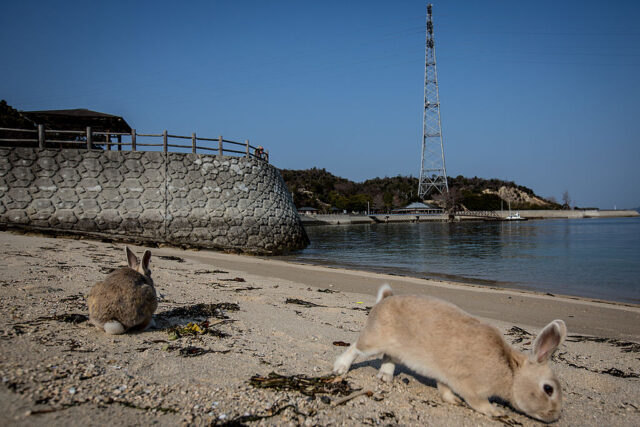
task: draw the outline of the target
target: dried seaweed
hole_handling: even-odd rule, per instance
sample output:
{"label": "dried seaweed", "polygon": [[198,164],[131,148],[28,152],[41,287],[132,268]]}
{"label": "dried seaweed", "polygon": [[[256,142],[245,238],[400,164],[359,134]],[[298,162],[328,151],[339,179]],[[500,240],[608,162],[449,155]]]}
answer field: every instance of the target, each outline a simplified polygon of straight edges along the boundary
{"label": "dried seaweed", "polygon": [[60,302],[69,302],[81,300],[84,301],[84,296],[81,294],[74,294],[69,296],[61,298],[59,301]]}
{"label": "dried seaweed", "polygon": [[613,367],[603,370],[598,370],[592,369],[588,367],[576,364],[566,359],[566,353],[559,353],[554,357],[565,363],[569,366],[574,368],[586,370],[595,373],[600,374],[604,374],[620,378],[640,378],[640,374],[632,372],[627,373],[618,369]]}
{"label": "dried seaweed", "polygon": [[196,357],[210,352],[210,350],[204,349],[199,347],[191,346],[187,346],[189,347],[180,348],[179,352],[180,356],[185,357]]}
{"label": "dried seaweed", "polygon": [[209,321],[204,321],[199,324],[191,322],[184,326],[175,326],[167,330],[170,340],[175,340],[187,336],[212,335],[220,338],[224,338],[229,336],[229,335],[216,329],[210,327]]}
{"label": "dried seaweed", "polygon": [[287,298],[285,302],[287,304],[294,304],[303,306],[308,307],[325,307],[325,306],[306,301],[300,299],[292,298]]}
{"label": "dried seaweed", "polygon": [[229,273],[227,271],[219,270],[215,269],[217,270],[198,270],[193,272],[194,275],[209,274],[225,274]]}
{"label": "dried seaweed", "polygon": [[202,303],[193,305],[181,307],[177,307],[167,311],[157,314],[157,317],[162,318],[170,318],[179,317],[188,318],[201,317],[199,318],[213,317],[221,319],[227,319],[228,317],[224,314],[223,310],[230,311],[238,311],[239,307],[238,304],[232,303],[224,303],[206,304]]}
{"label": "dried seaweed", "polygon": [[63,314],[52,316],[39,317],[30,322],[24,322],[29,323],[35,324],[40,323],[47,321],[55,321],[76,324],[82,323],[88,321],[88,316],[83,314],[73,313]]}
{"label": "dried seaweed", "polygon": [[184,259],[176,256],[158,255],[155,257],[165,260],[177,261],[179,263],[184,263],[185,261]]}
{"label": "dried seaweed", "polygon": [[331,376],[315,377],[308,377],[304,375],[299,375],[285,376],[272,372],[266,377],[262,377],[258,375],[252,376],[249,382],[254,388],[270,388],[278,390],[291,390],[298,391],[307,396],[314,396],[317,394],[322,394],[341,395],[345,396],[360,389],[353,389],[349,383],[344,379],[340,377]]}
{"label": "dried seaweed", "polygon": [[261,287],[257,287],[249,286],[250,287],[245,287],[241,288],[231,289],[235,292],[249,291],[253,290],[257,290],[262,289]]}
{"label": "dried seaweed", "polygon": [[515,337],[512,341],[512,345],[513,344],[519,343],[526,339],[530,339],[533,335],[527,331],[523,329],[516,326],[511,327],[506,333],[506,335],[507,335]]}
{"label": "dried seaweed", "polygon": [[624,378],[639,378],[640,374],[635,373],[633,372],[627,373],[616,368],[610,368],[599,372],[599,373],[610,375],[615,377]]}
{"label": "dried seaweed", "polygon": [[315,411],[313,410],[308,414],[299,411],[295,405],[289,404],[282,406],[278,406],[275,404],[270,408],[268,409],[264,415],[259,415],[259,414],[239,416],[221,423],[215,421],[213,425],[218,426],[231,427],[246,426],[246,423],[253,422],[274,417],[291,408],[295,414],[305,417],[310,417],[315,415]]}
{"label": "dried seaweed", "polygon": [[568,342],[585,342],[606,343],[621,348],[621,351],[627,353],[640,353],[640,344],[632,342],[627,341],[623,341],[611,338],[607,338],[595,337],[579,335],[571,335],[565,340]]}
{"label": "dried seaweed", "polygon": [[317,292],[327,293],[331,294],[332,293],[338,293],[339,291],[332,290],[332,289],[327,288],[325,289],[318,289]]}
{"label": "dried seaweed", "polygon": [[351,344],[341,341],[334,341],[332,344],[335,346],[345,346],[345,347],[350,345]]}
{"label": "dried seaweed", "polygon": [[245,282],[245,279],[240,277],[236,277],[234,278],[230,278],[218,279],[222,281],[239,282]]}
{"label": "dried seaweed", "polygon": [[506,415],[504,415],[497,417],[493,417],[493,419],[500,422],[505,425],[514,427],[517,426],[522,426],[523,424],[516,420]]}

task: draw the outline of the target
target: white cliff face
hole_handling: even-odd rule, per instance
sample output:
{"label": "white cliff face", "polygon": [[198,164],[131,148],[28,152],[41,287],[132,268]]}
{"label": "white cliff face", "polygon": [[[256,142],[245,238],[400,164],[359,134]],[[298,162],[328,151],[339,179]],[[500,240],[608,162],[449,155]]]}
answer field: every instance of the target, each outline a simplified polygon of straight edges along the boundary
{"label": "white cliff face", "polygon": [[531,196],[518,188],[502,186],[498,191],[487,189],[483,190],[483,194],[493,194],[497,195],[502,199],[510,202],[516,204],[527,204],[539,206],[551,206],[548,202],[540,198],[535,196]]}

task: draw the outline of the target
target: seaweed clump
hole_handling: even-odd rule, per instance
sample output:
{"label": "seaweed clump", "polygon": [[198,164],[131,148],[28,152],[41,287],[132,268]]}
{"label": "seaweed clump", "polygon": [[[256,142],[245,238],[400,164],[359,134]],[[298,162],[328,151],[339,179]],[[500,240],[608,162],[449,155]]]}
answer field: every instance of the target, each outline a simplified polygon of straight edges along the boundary
{"label": "seaweed clump", "polygon": [[187,336],[195,337],[201,335],[211,335],[215,336],[219,338],[224,338],[229,336],[229,335],[216,329],[210,327],[209,321],[205,321],[200,323],[195,323],[191,322],[184,326],[175,326],[169,329],[168,330],[169,340],[175,340]]}
{"label": "seaweed clump", "polygon": [[304,395],[313,397],[317,394],[348,395],[360,389],[353,389],[349,383],[343,378],[334,376],[310,377],[303,375],[284,376],[271,371],[266,377],[255,375],[249,379],[249,384],[256,388],[267,388],[279,390],[291,390],[298,391]]}
{"label": "seaweed clump", "polygon": [[214,317],[220,319],[229,319],[224,313],[224,311],[239,311],[239,307],[238,304],[232,303],[215,303],[211,304],[201,303],[188,306],[178,307],[172,309],[158,314],[157,316],[161,318],[186,317],[190,318],[199,317],[199,318]]}
{"label": "seaweed clump", "polygon": [[294,304],[306,307],[323,307],[325,306],[321,305],[295,298],[287,298],[285,302],[287,304]]}

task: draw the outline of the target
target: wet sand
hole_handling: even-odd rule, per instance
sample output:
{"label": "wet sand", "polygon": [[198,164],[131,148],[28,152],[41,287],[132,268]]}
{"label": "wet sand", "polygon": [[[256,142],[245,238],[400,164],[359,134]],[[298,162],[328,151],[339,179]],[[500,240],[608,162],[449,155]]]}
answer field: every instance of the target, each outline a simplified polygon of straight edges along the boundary
{"label": "wet sand", "polygon": [[[4,233],[0,233],[0,377],[0,425],[192,424],[197,425],[236,423],[255,425],[351,425],[380,424],[419,425],[536,425],[540,423],[509,409],[507,418],[496,421],[464,407],[442,403],[432,381],[400,367],[392,384],[383,384],[374,376],[381,361],[374,359],[357,360],[345,378],[350,387],[373,392],[336,406],[339,394],[305,395],[298,391],[253,388],[249,379],[255,375],[266,376],[270,373],[316,377],[330,373],[334,359],[345,349],[332,343],[352,343],[366,320],[367,308],[373,305],[378,285],[389,282],[397,293],[422,293],[447,299],[499,328],[518,349],[529,349],[534,334],[551,319],[565,319],[570,337],[555,355],[553,366],[563,385],[566,406],[558,425],[640,425],[640,307],[593,301],[306,265],[222,253],[164,248],[154,249],[151,265],[159,297],[155,329],[134,334],[110,337],[82,320],[88,313],[84,299],[95,282],[104,278],[110,270],[124,265],[123,245],[87,240],[57,239]],[[188,335],[183,328],[192,321],[211,333]],[[198,304],[217,304],[214,311],[204,313]]]}

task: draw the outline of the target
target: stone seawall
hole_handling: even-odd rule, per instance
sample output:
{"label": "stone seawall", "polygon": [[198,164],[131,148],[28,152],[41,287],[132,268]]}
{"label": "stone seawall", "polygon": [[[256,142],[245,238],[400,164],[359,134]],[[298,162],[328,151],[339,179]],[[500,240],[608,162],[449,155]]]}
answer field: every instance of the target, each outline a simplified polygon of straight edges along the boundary
{"label": "stone seawall", "polygon": [[276,254],[302,248],[308,244],[308,239],[284,181],[276,168],[260,160],[237,157],[174,153],[85,150],[66,149],[0,148],[0,224],[4,226],[111,236],[128,240],[238,251],[260,254]]}

